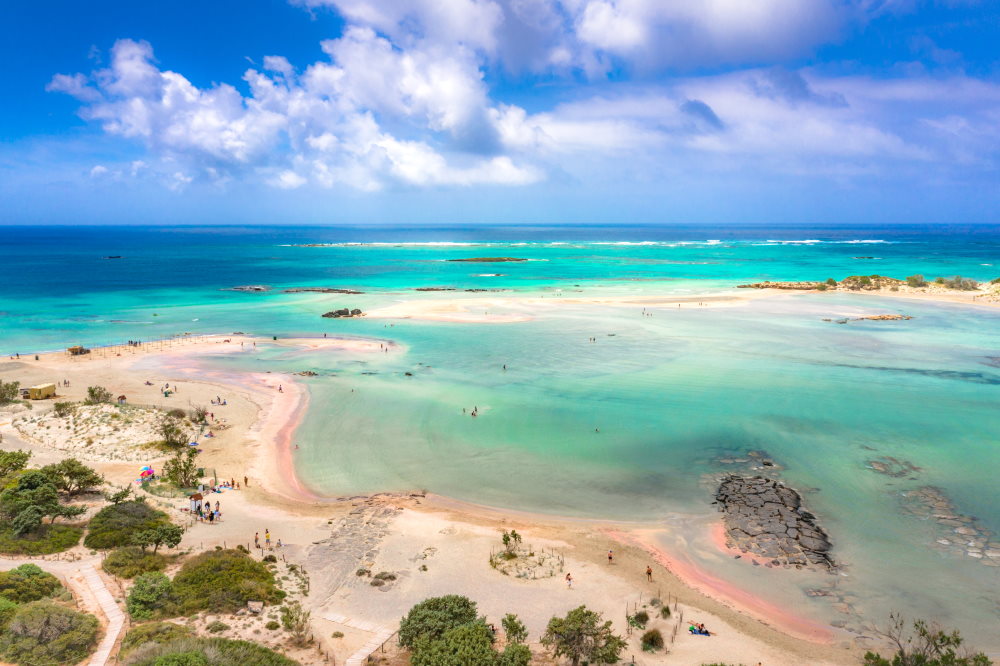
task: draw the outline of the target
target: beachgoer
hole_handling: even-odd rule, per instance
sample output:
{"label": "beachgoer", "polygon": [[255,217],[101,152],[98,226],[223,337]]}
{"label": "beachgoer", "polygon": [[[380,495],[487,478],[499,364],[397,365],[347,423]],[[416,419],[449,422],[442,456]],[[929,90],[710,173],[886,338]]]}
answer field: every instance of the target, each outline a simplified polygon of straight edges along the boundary
{"label": "beachgoer", "polygon": [[282,547],[282,543],[280,539],[281,538],[277,539],[276,546],[277,548],[281,548]]}
{"label": "beachgoer", "polygon": [[280,393],[284,392],[283,391],[283,388],[281,384],[279,384],[278,391]]}
{"label": "beachgoer", "polygon": [[247,476],[244,476],[244,484],[245,486],[249,486],[248,480]]}
{"label": "beachgoer", "polygon": [[567,584],[567,588],[572,589],[572,584],[573,580],[571,574],[567,572],[565,579]]}
{"label": "beachgoer", "polygon": [[652,582],[652,577],[653,571],[651,567],[652,566],[647,566],[646,571],[647,580],[648,582]]}
{"label": "beachgoer", "polygon": [[214,521],[214,514],[209,508],[208,513],[208,521],[211,523],[215,522]]}
{"label": "beachgoer", "polygon": [[216,507],[215,505],[216,511],[220,510],[220,502],[218,501],[216,501]]}
{"label": "beachgoer", "polygon": [[265,544],[269,549],[271,544],[270,534],[269,530],[265,529]]}
{"label": "beachgoer", "polygon": [[254,547],[259,549],[260,548],[259,537],[259,532],[256,532],[254,538]]}
{"label": "beachgoer", "polygon": [[609,565],[613,563],[613,551],[609,549],[607,556],[608,561]]}

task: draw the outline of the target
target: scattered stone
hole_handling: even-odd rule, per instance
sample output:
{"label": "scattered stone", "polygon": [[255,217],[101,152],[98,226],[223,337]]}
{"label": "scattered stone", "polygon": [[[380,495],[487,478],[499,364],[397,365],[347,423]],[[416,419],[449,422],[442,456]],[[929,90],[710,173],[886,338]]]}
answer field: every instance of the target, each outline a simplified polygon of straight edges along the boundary
{"label": "scattered stone", "polygon": [[961,514],[941,489],[933,486],[926,486],[906,491],[901,494],[904,512],[926,521],[933,521],[937,533],[932,538],[931,547],[950,554],[967,556],[987,566],[1000,566],[1000,545],[994,542],[995,535],[974,517]]}
{"label": "scattered stone", "polygon": [[900,478],[922,472],[921,468],[908,461],[889,456],[883,456],[883,457],[866,461],[868,468],[880,474],[896,478]]}
{"label": "scattered stone", "polygon": [[871,315],[854,318],[854,321],[870,320],[875,321],[909,320],[913,318],[912,316],[900,314],[881,314],[877,315]]}
{"label": "scattered stone", "polygon": [[716,500],[724,516],[727,546],[750,552],[768,559],[768,565],[804,565],[829,570],[836,567],[829,553],[832,546],[825,531],[818,525],[814,516],[803,508],[799,493],[776,480],[760,476],[750,477],[728,475],[722,481],[716,494]]}

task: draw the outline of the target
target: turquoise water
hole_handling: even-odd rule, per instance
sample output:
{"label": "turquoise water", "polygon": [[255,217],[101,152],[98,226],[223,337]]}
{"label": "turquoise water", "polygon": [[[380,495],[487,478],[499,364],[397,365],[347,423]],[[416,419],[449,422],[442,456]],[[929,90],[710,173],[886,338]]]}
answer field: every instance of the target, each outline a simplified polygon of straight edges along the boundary
{"label": "turquoise water", "polygon": [[[297,434],[296,468],[303,482],[318,492],[335,494],[420,488],[470,501],[531,511],[676,525],[663,539],[667,546],[683,545],[701,567],[821,620],[845,619],[826,602],[805,597],[802,589],[831,583],[831,576],[756,569],[715,554],[705,545],[705,527],[717,516],[711,504],[714,476],[728,468],[720,461],[762,449],[783,467],[782,478],[800,490],[835,542],[835,557],[846,565],[839,584],[858,612],[878,622],[894,609],[956,623],[981,644],[1000,652],[1000,569],[932,548],[939,535],[928,522],[901,511],[901,491],[934,485],[1000,542],[1000,310],[841,294],[783,295],[725,308],[659,308],[642,317],[641,308],[547,303],[518,307],[531,321],[502,324],[320,319],[320,313],[339,306],[369,309],[413,298],[455,298],[482,294],[413,292],[418,286],[511,290],[499,296],[603,296],[729,292],[738,283],[768,279],[811,279],[876,273],[894,276],[960,274],[984,280],[1000,275],[1000,231],[981,227],[933,234],[924,229],[754,229],[321,230],[317,229],[161,230],[25,230],[3,244],[0,350],[22,352],[191,332],[244,332],[262,335],[349,335],[392,340],[407,350],[400,354],[306,353],[262,346],[258,354],[212,360],[220,370],[318,371],[307,381],[311,406]],[[906,460],[921,468],[912,480],[875,474],[866,462],[884,455]],[[907,313],[910,321],[832,323],[822,319],[885,312]],[[282,294],[282,287],[329,286],[362,290],[362,295]],[[473,256],[513,256],[531,259],[522,263],[468,264],[444,259]],[[268,294],[247,294],[223,289],[246,284],[271,285]],[[338,244],[327,247],[295,247],[312,242]]]}

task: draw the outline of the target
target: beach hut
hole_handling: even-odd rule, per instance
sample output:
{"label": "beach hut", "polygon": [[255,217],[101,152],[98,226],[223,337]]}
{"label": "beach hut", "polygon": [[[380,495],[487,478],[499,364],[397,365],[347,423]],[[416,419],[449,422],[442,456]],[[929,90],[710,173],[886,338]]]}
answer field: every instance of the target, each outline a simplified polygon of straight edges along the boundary
{"label": "beach hut", "polygon": [[190,502],[190,512],[195,513],[201,507],[203,500],[203,495],[200,493],[195,493],[189,496]]}
{"label": "beach hut", "polygon": [[53,383],[47,383],[29,387],[28,394],[29,399],[36,400],[45,399],[53,397],[56,395],[56,385]]}
{"label": "beach hut", "polygon": [[86,354],[90,353],[90,350],[80,345],[68,347],[68,353],[74,356]]}

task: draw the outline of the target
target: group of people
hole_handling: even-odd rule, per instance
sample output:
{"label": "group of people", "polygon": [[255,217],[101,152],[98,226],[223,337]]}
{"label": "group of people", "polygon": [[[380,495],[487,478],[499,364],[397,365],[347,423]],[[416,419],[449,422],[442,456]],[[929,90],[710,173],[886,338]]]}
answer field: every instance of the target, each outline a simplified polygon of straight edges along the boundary
{"label": "group of people", "polygon": [[697,623],[689,626],[689,633],[695,635],[711,636],[711,633],[707,629],[703,623]]}
{"label": "group of people", "polygon": [[[260,541],[260,533],[256,531],[254,538],[254,547],[257,549],[265,549],[270,550],[272,549],[271,540],[271,535],[269,529],[265,529],[264,544],[262,548]],[[279,537],[276,542],[276,547],[280,549],[283,545]]]}
{"label": "group of people", "polygon": [[204,502],[198,501],[196,504],[195,515],[198,521],[212,523],[222,520],[221,507],[220,502],[216,501],[214,510],[210,501]]}
{"label": "group of people", "polygon": [[220,397],[221,396],[216,396],[216,398],[210,400],[211,404],[216,405],[228,405],[227,400]]}

